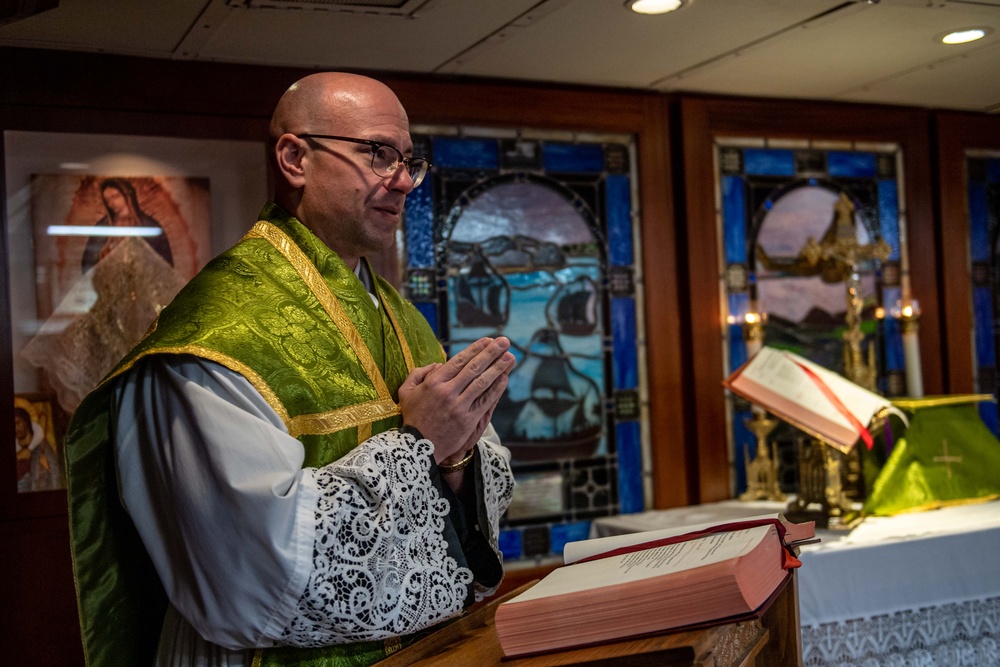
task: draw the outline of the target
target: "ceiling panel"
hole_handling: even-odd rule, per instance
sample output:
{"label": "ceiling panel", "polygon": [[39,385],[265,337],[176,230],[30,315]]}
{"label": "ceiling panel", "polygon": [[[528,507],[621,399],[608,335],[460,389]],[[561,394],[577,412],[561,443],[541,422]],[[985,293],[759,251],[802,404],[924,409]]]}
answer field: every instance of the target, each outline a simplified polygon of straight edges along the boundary
{"label": "ceiling panel", "polygon": [[200,51],[200,58],[248,62],[268,62],[273,64],[353,69],[428,72],[489,34],[499,25],[503,25],[537,4],[537,0],[504,0],[500,2],[469,2],[465,0],[439,0],[414,18],[312,11],[294,11],[270,9],[231,9]]}
{"label": "ceiling panel", "polygon": [[101,50],[113,53],[138,54],[163,57],[170,56],[176,46],[183,38],[206,4],[206,0],[171,0],[167,2],[151,2],[147,0],[60,0],[59,7],[30,18],[0,27],[0,43],[5,45],[92,51]]}
{"label": "ceiling panel", "polygon": [[463,67],[445,69],[469,75],[503,77],[515,69],[524,78],[547,81],[558,81],[646,88],[658,79],[710,59],[732,48],[766,36],[842,4],[844,0],[741,0],[737,3],[717,0],[699,0],[675,13],[657,16],[640,16],[626,9],[623,2],[604,0],[577,0],[562,7],[527,29],[485,51]]}
{"label": "ceiling panel", "polygon": [[[754,96],[863,101],[954,109],[999,110],[1000,0],[694,0],[676,13],[653,17],[636,15],[624,8],[624,0],[410,0],[416,14],[406,17],[313,10],[305,0],[285,3],[298,9],[274,9],[275,0],[61,0],[58,8],[0,27],[0,45],[335,69],[430,73],[653,90]],[[934,40],[947,30],[977,25],[993,29],[985,39],[970,45],[947,47]]]}
{"label": "ceiling panel", "polygon": [[975,110],[992,112],[1000,111],[1000,42],[995,42],[965,55],[926,67],[922,67],[872,84],[864,88],[847,92],[839,96],[843,100],[866,102],[879,102],[890,98],[894,103],[907,105]]}
{"label": "ceiling panel", "polygon": [[[966,45],[946,46],[934,38],[949,30],[999,18],[997,9],[990,7],[958,11],[945,7],[893,5],[887,2],[879,5],[859,4],[847,7],[795,30],[786,32],[661,82],[664,90],[683,90],[727,94],[834,99],[857,97],[850,91],[881,89],[887,96],[869,101],[913,104],[893,98],[888,87],[873,85],[907,72],[984,49],[1000,42],[1000,34],[995,32],[982,41]],[[929,94],[925,106],[931,106],[943,96]],[[973,77],[983,77],[982,83],[988,83],[984,73],[971,66]]]}

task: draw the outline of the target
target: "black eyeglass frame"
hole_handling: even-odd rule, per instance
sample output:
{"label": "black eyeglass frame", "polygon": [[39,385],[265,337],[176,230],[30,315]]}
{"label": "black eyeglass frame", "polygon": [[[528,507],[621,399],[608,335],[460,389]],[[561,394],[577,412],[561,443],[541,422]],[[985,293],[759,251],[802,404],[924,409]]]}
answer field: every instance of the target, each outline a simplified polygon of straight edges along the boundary
{"label": "black eyeglass frame", "polygon": [[[378,151],[382,148],[389,148],[399,156],[397,163],[402,163],[414,182],[413,188],[419,186],[433,165],[427,159],[416,157],[406,157],[395,147],[389,144],[373,140],[342,136],[310,133],[292,135],[302,139],[325,139],[349,142],[370,146],[372,158],[371,166],[372,172],[383,178],[391,178],[394,174],[381,174],[375,169],[374,164]],[[411,165],[424,163],[427,167],[420,172],[418,178],[413,178],[413,172]]]}

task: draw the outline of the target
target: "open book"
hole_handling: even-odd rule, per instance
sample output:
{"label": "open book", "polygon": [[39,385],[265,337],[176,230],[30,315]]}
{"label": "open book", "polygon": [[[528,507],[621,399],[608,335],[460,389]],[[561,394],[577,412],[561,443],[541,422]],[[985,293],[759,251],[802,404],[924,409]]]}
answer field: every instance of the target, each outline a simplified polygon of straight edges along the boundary
{"label": "open book", "polygon": [[879,394],[870,391],[834,372],[793,353],[765,346],[747,362],[724,381],[723,385],[734,393],[767,410],[779,418],[846,453],[850,451],[861,437],[870,448],[871,436],[868,430],[874,417],[882,410],[891,407],[891,403]]}
{"label": "open book", "polygon": [[618,537],[591,541],[612,549],[595,554],[589,547],[581,552],[577,543],[569,543],[566,549],[583,559],[557,569],[522,594],[498,606],[494,620],[500,646],[508,658],[696,627],[729,622],[760,615],[788,579],[788,570],[801,565],[792,552],[792,546],[814,538],[814,524],[790,524],[777,515],[718,525],[692,526],[670,531],[654,531],[623,536],[628,544],[620,544]]}

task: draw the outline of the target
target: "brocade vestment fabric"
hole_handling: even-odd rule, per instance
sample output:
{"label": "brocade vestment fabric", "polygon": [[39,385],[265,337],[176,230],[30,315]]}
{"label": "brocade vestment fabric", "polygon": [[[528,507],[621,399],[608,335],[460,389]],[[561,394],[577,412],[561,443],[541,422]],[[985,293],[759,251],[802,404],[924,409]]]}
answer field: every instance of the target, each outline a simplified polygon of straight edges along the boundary
{"label": "brocade vestment fabric", "polygon": [[[442,483],[432,458],[433,444],[411,433],[399,432],[398,387],[412,368],[443,359],[439,345],[417,311],[379,278],[377,308],[353,272],[303,226],[274,205],[268,205],[254,229],[235,248],[212,261],[161,314],[154,329],[77,411],[67,439],[71,533],[85,650],[90,664],[150,664],[161,627],[180,634],[188,623],[224,651],[249,646],[268,649],[254,657],[260,664],[369,665],[402,635],[425,629],[459,612],[470,599],[474,577],[477,596],[497,586],[501,573],[496,543],[498,520],[509,502],[512,483],[506,450],[484,440],[478,444],[473,475],[477,507],[465,509]],[[263,624],[254,630],[216,629],[204,609],[224,609],[228,592],[213,581],[213,571],[244,564],[252,574],[262,570],[239,550],[243,540],[255,538],[225,529],[226,510],[247,512],[238,499],[249,486],[300,507],[273,520],[273,556],[284,579],[269,584],[279,595],[261,594]],[[263,469],[215,479],[235,458],[259,459],[261,442],[269,449],[261,460],[283,457],[304,469],[299,475]],[[201,415],[207,405],[189,397],[197,376],[229,405]],[[170,485],[193,469],[179,464],[205,458],[204,483],[180,484],[184,497]],[[227,442],[226,428],[243,415],[263,436],[245,438],[246,424]],[[175,431],[186,421],[207,426],[204,444]],[[211,545],[183,542],[164,548],[171,536],[192,539],[193,534]],[[113,411],[125,403],[150,407],[134,415]],[[183,359],[189,354],[202,362],[170,362],[156,371],[157,359]],[[469,544],[480,567],[469,570]],[[206,564],[201,557],[214,552],[225,556]],[[165,596],[173,603],[164,627]],[[280,452],[283,437],[296,446]],[[173,416],[161,406],[181,406]],[[191,533],[189,523],[207,522]],[[196,508],[213,507],[202,518]],[[260,552],[259,539],[247,551]],[[207,443],[207,452],[189,451]]]}

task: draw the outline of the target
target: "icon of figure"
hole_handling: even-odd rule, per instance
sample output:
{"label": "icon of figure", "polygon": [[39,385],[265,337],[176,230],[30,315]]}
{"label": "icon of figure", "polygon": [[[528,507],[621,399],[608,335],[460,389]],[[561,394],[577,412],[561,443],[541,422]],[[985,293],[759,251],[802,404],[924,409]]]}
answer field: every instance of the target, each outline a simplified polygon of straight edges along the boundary
{"label": "icon of figure", "polygon": [[[161,229],[160,235],[143,237],[159,255],[172,265],[173,259],[168,239],[162,229],[162,225],[153,217],[142,210],[134,186],[127,178],[107,178],[100,183],[101,197],[106,212],[95,226],[138,227],[151,227]],[[81,262],[82,273],[88,271],[116,247],[123,237],[92,236],[88,241]]]}
{"label": "icon of figure", "polygon": [[55,453],[47,441],[44,427],[35,420],[26,408],[16,406],[14,410],[15,432],[15,446],[17,461],[17,480],[18,492],[41,490],[57,487],[59,478]]}

